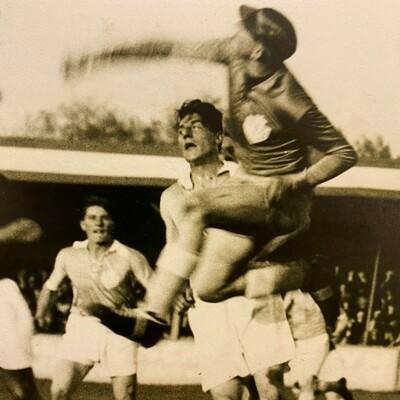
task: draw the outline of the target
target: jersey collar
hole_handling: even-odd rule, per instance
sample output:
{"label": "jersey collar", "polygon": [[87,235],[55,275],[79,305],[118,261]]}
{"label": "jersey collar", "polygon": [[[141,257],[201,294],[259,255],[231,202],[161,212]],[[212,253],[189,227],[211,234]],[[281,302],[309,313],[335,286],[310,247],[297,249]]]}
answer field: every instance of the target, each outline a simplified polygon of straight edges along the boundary
{"label": "jersey collar", "polygon": [[[108,249],[105,254],[118,253],[122,253],[126,252],[124,247],[118,240],[114,239],[112,244]],[[88,244],[88,240],[87,239],[83,241],[76,241],[74,242],[72,247],[79,249],[87,249]]]}
{"label": "jersey collar", "polygon": [[[191,176],[190,168],[187,168],[178,179],[178,183],[185,189],[188,190],[192,190],[194,189],[194,185]],[[230,161],[223,161],[223,164],[217,173],[217,177],[225,173],[229,173],[231,177],[237,169],[238,168],[238,164],[234,162]]]}

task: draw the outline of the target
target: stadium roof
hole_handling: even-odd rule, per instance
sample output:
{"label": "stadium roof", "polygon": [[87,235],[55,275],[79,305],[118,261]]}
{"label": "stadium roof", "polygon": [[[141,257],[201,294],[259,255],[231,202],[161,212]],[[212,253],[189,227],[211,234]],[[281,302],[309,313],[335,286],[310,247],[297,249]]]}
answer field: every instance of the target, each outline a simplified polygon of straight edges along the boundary
{"label": "stadium roof", "polygon": [[[134,154],[73,150],[11,146],[0,146],[0,174],[11,180],[37,182],[46,182],[83,184],[118,185],[140,185],[165,186],[177,179],[183,169],[188,167],[182,158],[172,155]],[[388,168],[368,166],[357,166],[336,178],[325,183],[318,188],[318,194],[325,195],[360,196],[400,199],[400,168]]]}

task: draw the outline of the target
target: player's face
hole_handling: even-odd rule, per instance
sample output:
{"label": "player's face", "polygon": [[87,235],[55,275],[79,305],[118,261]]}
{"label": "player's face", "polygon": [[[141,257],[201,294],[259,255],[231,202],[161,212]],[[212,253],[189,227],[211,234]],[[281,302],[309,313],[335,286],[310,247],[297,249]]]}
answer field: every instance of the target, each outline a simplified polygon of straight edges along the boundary
{"label": "player's face", "polygon": [[218,146],[221,140],[221,135],[218,135],[209,130],[203,123],[200,115],[196,113],[186,115],[178,124],[178,143],[184,158],[190,163],[198,163],[211,157],[218,156]]}
{"label": "player's face", "polygon": [[246,70],[248,76],[252,78],[261,78],[270,74],[273,70],[275,64],[271,52],[265,44],[253,38],[251,34],[241,25],[233,39],[235,51],[237,55],[244,63]]}
{"label": "player's face", "polygon": [[109,244],[113,239],[113,233],[114,223],[111,217],[108,213],[103,207],[94,205],[87,208],[85,215],[81,223],[81,228],[86,234],[89,242],[97,244]]}

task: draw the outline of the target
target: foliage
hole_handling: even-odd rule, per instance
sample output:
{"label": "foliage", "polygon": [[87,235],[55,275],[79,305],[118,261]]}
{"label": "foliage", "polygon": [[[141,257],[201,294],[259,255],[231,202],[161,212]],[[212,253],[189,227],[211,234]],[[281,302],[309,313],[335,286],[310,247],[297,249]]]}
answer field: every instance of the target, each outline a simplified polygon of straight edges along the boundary
{"label": "foliage", "polygon": [[392,155],[390,147],[384,140],[381,135],[377,135],[376,137],[370,138],[366,136],[362,136],[359,140],[357,140],[354,146],[358,154],[360,159],[373,160],[393,160]]}
{"label": "foliage", "polygon": [[58,139],[73,142],[99,141],[103,142],[123,145],[128,142],[153,143],[164,143],[171,144],[176,142],[172,116],[165,121],[153,120],[149,122],[143,122],[139,117],[129,117],[119,114],[103,105],[97,105],[78,102],[66,105],[61,105],[54,111],[43,110],[33,117],[28,117],[22,127],[18,128],[17,136],[36,138]]}

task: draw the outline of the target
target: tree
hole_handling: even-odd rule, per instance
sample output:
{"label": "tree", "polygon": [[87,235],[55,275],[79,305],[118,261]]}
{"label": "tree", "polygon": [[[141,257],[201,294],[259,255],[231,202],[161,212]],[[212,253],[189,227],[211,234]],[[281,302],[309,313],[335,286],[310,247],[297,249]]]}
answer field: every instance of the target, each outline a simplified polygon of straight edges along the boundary
{"label": "tree", "polygon": [[123,146],[129,142],[174,144],[176,140],[172,116],[167,118],[166,121],[154,120],[146,123],[136,116],[125,116],[106,106],[80,102],[69,104],[62,104],[54,111],[42,110],[35,115],[27,118],[22,126],[17,129],[17,136],[23,137],[65,140],[71,142],[88,142],[118,145]]}
{"label": "tree", "polygon": [[360,159],[375,160],[393,160],[391,151],[390,146],[386,143],[381,135],[377,135],[376,137],[370,138],[366,136],[362,136],[359,140],[357,140],[354,146],[357,152]]}

